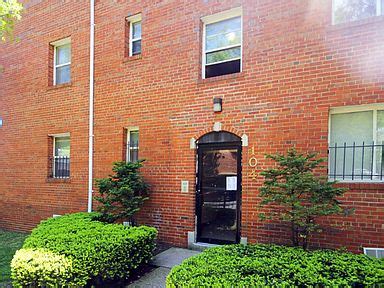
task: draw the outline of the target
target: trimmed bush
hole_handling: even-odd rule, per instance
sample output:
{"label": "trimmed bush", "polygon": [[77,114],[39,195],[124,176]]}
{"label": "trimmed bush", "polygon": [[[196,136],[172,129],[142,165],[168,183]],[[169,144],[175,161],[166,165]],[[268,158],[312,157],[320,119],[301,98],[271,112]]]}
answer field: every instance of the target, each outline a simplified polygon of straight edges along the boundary
{"label": "trimmed bush", "polygon": [[[67,271],[72,275],[67,283],[68,286],[83,286],[92,282],[100,283],[105,280],[124,279],[128,278],[133,270],[146,263],[151,259],[153,251],[155,247],[155,240],[157,233],[155,228],[147,227],[143,226],[139,227],[128,227],[118,224],[107,224],[93,220],[99,214],[93,213],[78,213],[61,216],[57,218],[52,218],[44,221],[34,229],[23,245],[24,249],[37,249],[44,248],[71,261],[72,265],[71,271]],[[29,276],[23,279],[15,276],[20,275],[17,270],[12,268],[12,274],[16,283],[24,283]],[[56,282],[59,286],[63,283]]]}
{"label": "trimmed bush", "polygon": [[33,287],[53,286],[59,283],[67,283],[71,281],[72,273],[72,262],[66,257],[62,255],[59,255],[44,249],[20,249],[15,254],[11,264],[12,274],[11,278],[15,279],[13,286],[18,287],[35,286]]}
{"label": "trimmed bush", "polygon": [[262,287],[266,286],[289,287],[373,287],[382,287],[384,283],[384,261],[363,255],[327,250],[321,250],[310,252],[305,251],[301,248],[259,244],[255,245],[229,245],[207,249],[202,253],[185,261],[180,265],[173,268],[167,278],[167,287]]}

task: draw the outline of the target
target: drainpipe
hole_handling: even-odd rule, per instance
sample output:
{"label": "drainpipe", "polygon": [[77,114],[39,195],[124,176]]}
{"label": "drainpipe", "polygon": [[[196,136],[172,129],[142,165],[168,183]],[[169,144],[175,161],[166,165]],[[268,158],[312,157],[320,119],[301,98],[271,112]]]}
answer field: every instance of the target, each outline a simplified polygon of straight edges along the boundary
{"label": "drainpipe", "polygon": [[94,28],[95,24],[94,20],[95,8],[95,0],[90,0],[90,57],[89,61],[90,65],[89,84],[89,151],[88,155],[89,159],[88,166],[88,212],[92,212],[93,182],[93,142],[94,134],[93,136],[94,116]]}

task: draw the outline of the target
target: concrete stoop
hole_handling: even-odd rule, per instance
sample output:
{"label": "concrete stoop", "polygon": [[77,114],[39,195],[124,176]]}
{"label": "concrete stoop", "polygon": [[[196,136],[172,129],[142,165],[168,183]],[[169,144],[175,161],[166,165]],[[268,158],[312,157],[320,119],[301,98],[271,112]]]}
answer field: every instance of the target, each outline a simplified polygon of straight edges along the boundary
{"label": "concrete stoop", "polygon": [[151,287],[160,288],[165,287],[166,278],[170,271],[172,267],[180,264],[186,259],[196,255],[201,252],[180,248],[171,248],[165,251],[164,251],[153,257],[153,258],[150,264],[157,267],[157,268],[145,275],[141,278],[128,286],[130,288],[139,288],[144,287],[148,288]]}

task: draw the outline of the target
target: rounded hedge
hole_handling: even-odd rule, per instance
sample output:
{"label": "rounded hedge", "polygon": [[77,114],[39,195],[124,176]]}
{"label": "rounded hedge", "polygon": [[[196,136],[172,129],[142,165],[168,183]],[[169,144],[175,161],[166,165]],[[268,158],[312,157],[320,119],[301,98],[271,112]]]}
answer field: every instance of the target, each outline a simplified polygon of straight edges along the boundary
{"label": "rounded hedge", "polygon": [[212,248],[208,249],[196,256],[186,260],[180,265],[173,268],[167,278],[167,287],[255,287],[264,286],[295,287],[299,286],[328,287],[349,286],[358,287],[382,287],[384,283],[384,260],[371,258],[366,255],[327,250],[320,250],[307,252],[299,248],[272,245],[256,244],[254,245],[230,245]]}
{"label": "rounded hedge", "polygon": [[15,254],[11,262],[12,278],[16,280],[12,283],[14,287],[24,287],[28,286],[37,287],[49,287],[57,285],[59,283],[67,283],[71,280],[73,268],[72,267],[72,261],[66,257],[52,252],[45,249],[20,249]]}
{"label": "rounded hedge", "polygon": [[[58,278],[53,286],[84,286],[91,283],[101,283],[106,280],[125,279],[129,277],[132,271],[150,260],[155,247],[156,229],[144,226],[136,227],[126,227],[120,224],[108,224],[93,220],[99,214],[95,213],[75,213],[45,220],[34,229],[31,234],[25,241],[23,247],[29,251],[44,249],[62,257],[70,262],[71,266],[66,269],[69,276],[65,284]],[[34,273],[32,268],[28,266],[28,258],[18,258],[16,253],[14,261],[23,262],[18,266],[11,266],[13,283],[18,285],[35,287],[36,279],[42,275],[48,275],[43,281],[52,280],[48,274],[50,267],[42,258],[34,263],[41,272],[33,277]],[[30,270],[25,273],[19,273],[26,268]]]}

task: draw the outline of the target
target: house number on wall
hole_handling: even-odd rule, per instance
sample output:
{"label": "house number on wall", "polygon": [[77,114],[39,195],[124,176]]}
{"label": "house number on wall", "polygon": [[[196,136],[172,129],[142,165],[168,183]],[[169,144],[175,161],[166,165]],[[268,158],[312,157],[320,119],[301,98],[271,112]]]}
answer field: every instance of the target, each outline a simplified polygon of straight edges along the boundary
{"label": "house number on wall", "polygon": [[250,150],[250,155],[248,160],[248,164],[250,168],[249,176],[252,180],[256,180],[257,178],[257,174],[256,169],[258,162],[256,157],[255,156],[254,146],[252,146],[252,148]]}

